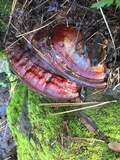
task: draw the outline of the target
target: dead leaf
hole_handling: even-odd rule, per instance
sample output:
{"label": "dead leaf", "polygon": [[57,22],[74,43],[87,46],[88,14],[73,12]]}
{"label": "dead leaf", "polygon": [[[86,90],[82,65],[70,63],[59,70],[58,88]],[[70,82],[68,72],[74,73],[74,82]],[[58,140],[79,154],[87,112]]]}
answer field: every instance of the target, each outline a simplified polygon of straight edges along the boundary
{"label": "dead leaf", "polygon": [[120,143],[116,142],[110,142],[108,145],[109,148],[114,151],[119,152],[120,152]]}
{"label": "dead leaf", "polygon": [[98,128],[97,127],[94,121],[89,117],[82,112],[79,112],[78,115],[77,115],[81,122],[81,123],[85,125],[87,129],[91,132],[93,132],[97,131]]}

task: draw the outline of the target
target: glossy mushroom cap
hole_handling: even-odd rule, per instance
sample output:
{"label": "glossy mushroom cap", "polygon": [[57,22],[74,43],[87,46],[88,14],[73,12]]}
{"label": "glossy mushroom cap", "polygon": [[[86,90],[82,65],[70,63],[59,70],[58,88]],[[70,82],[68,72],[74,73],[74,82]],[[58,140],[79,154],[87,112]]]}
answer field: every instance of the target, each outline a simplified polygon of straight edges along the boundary
{"label": "glossy mushroom cap", "polygon": [[[55,27],[50,29],[46,28],[43,29],[39,31],[33,36],[32,43],[39,52],[37,53],[42,57],[40,58],[45,58],[48,63],[53,67],[56,73],[57,74],[66,78],[78,84],[79,85],[83,85],[98,88],[104,88],[106,85],[105,79],[106,75],[105,70],[106,66],[102,64],[98,64],[94,66],[91,62],[91,53],[90,46],[86,43],[85,42],[82,32],[78,30],[74,27],[68,27],[64,25],[58,25]],[[97,56],[97,51],[96,49],[96,58]]]}

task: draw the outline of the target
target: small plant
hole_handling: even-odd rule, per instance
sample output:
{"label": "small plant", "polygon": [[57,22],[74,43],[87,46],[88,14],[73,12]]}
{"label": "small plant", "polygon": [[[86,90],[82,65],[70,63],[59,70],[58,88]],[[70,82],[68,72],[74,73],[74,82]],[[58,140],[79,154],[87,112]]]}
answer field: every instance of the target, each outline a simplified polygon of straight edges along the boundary
{"label": "small plant", "polygon": [[120,7],[120,0],[102,0],[96,3],[91,6],[93,8],[97,8],[98,9],[105,6],[105,5],[109,6],[113,4],[115,4],[117,9],[118,8]]}
{"label": "small plant", "polygon": [[7,60],[1,56],[0,59],[0,74],[4,73],[2,78],[0,80],[0,86],[4,87],[8,87],[12,82],[16,81],[16,75],[15,77],[13,73],[10,69],[9,64]]}

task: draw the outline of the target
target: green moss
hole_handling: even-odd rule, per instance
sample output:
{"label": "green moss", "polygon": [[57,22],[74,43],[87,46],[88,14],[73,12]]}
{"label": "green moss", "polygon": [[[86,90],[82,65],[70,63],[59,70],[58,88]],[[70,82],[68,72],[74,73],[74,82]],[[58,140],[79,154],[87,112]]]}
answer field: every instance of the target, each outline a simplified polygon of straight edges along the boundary
{"label": "green moss", "polygon": [[19,84],[16,88],[15,92],[14,92],[11,100],[10,101],[8,109],[7,107],[7,111],[9,122],[9,124],[13,134],[14,136],[14,132],[16,132],[17,125],[18,119],[19,121],[20,114],[22,111],[25,99],[26,94],[25,93],[27,88],[25,88],[27,87],[21,84]]}
{"label": "green moss", "polygon": [[[17,144],[18,160],[66,160],[70,159],[71,160],[115,160],[119,158],[119,154],[112,151],[108,149],[106,142],[100,140],[101,137],[96,133],[92,134],[88,132],[86,128],[84,127],[73,113],[69,114],[69,119],[68,123],[70,135],[70,137],[64,138],[62,140],[63,130],[63,116],[50,116],[50,112],[51,113],[55,112],[55,109],[46,106],[42,107],[39,106],[40,103],[46,102],[46,98],[45,98],[34,92],[29,89],[27,93],[27,89],[21,82],[16,88],[9,105],[7,112],[11,130],[14,138]],[[94,120],[98,127],[105,135],[109,136],[109,141],[119,141],[119,133],[120,129],[119,125],[120,121],[120,109],[119,104],[110,104],[112,105],[95,108],[84,111]],[[23,121],[27,121],[28,128],[24,127],[25,122]],[[27,109],[27,112],[23,111]],[[25,112],[26,114],[22,114]],[[77,139],[74,138],[77,137]]]}
{"label": "green moss", "polygon": [[7,60],[6,53],[2,50],[0,50],[0,60]]}
{"label": "green moss", "polygon": [[69,128],[72,135],[72,136],[77,137],[81,137],[81,138],[85,137],[89,137],[90,133],[88,131],[80,122],[77,117],[77,115],[76,117],[73,113],[72,116],[69,121]]}
{"label": "green moss", "polygon": [[0,6],[1,16],[6,14],[10,13],[12,1],[10,0],[1,0],[0,2]]}
{"label": "green moss", "polygon": [[6,28],[8,21],[8,17],[11,9],[12,1],[10,0],[1,0],[0,3],[0,31],[4,31],[3,32],[7,29]]}
{"label": "green moss", "polygon": [[96,123],[99,129],[100,130],[106,134],[108,136],[109,136],[111,141],[114,141],[119,139],[119,135],[118,133],[120,130],[120,125],[117,124],[120,124],[120,102],[116,102],[118,103],[112,103],[105,106],[99,107],[92,109],[86,110],[85,113],[89,115]]}
{"label": "green moss", "polygon": [[[58,136],[59,138],[61,123],[62,117],[52,117],[48,115],[52,110],[50,107],[40,107],[38,106],[41,101],[41,96],[31,91],[28,92],[28,108],[30,120],[32,128],[30,135],[24,137],[22,131],[21,133],[19,128],[20,124],[20,118],[25,105],[26,93],[26,87],[21,84],[16,87],[16,88],[8,108],[7,112],[11,130],[15,140],[16,140],[18,146],[17,148],[18,158],[21,160],[27,160],[34,159],[39,160],[48,159],[56,159],[60,154],[62,150],[65,152],[62,147],[57,140]],[[62,157],[67,155],[63,153]]]}

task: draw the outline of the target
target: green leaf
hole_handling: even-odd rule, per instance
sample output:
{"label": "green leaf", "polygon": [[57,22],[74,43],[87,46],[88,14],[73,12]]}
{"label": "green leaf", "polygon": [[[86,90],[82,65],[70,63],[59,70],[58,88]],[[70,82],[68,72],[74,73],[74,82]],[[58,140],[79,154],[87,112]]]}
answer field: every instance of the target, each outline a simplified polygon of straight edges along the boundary
{"label": "green leaf", "polygon": [[120,0],[116,0],[115,4],[116,2],[116,7],[119,8],[120,8]]}
{"label": "green leaf", "polygon": [[[113,0],[101,0],[100,2],[96,3],[91,6],[93,8],[97,8],[98,9],[105,6],[105,5],[109,6],[115,1]],[[118,1],[120,0],[116,0]]]}

